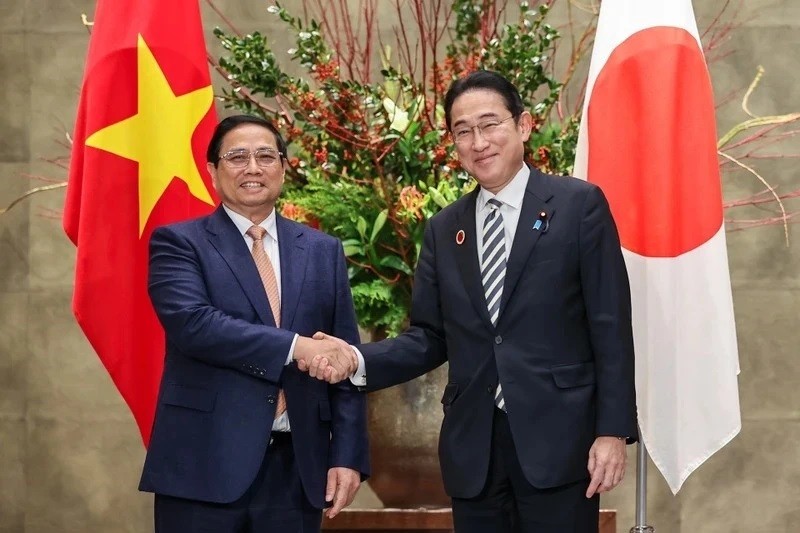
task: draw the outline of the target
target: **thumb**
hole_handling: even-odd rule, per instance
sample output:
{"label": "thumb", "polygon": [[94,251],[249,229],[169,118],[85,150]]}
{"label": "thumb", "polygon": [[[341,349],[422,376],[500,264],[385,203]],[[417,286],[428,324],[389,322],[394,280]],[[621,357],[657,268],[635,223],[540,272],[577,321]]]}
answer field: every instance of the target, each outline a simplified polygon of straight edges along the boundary
{"label": "thumb", "polygon": [[311,337],[315,340],[323,340],[328,337],[327,336],[326,334],[320,331],[318,331]]}

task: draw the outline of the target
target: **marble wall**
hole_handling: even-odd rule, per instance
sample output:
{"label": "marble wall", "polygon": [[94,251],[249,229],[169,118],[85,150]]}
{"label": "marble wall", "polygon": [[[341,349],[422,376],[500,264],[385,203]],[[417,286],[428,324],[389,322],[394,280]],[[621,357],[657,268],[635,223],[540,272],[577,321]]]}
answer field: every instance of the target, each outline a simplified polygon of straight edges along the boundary
{"label": "marble wall", "polygon": [[[63,202],[63,188],[31,197],[0,218],[0,533],[101,532],[148,531],[151,521],[151,496],[136,492],[144,452],[132,417],[74,321],[70,309],[75,251],[62,232],[57,215]],[[783,533],[800,530],[800,386],[800,328],[796,327],[800,300],[800,238],[792,231],[787,249],[781,228],[771,227],[728,234],[742,371],[740,381],[743,422],[742,434],[692,475],[678,497],[673,497],[653,466],[650,470],[650,523],[664,533]],[[73,122],[88,38],[79,16],[95,9],[92,0],[1,0],[0,11],[0,207],[41,181],[30,180],[28,174],[61,177],[64,172],[45,160],[67,152],[60,144]],[[746,87],[760,63],[767,69],[762,85],[750,105],[759,115],[800,110],[797,87],[800,65],[800,3],[795,0],[752,0],[747,6],[752,14],[733,35],[732,54],[714,64],[714,80],[721,100],[731,88]],[[291,46],[259,0],[220,0],[217,4],[241,31],[259,30],[273,36],[283,49]],[[627,479],[619,489],[603,499],[603,506],[619,510],[619,532],[633,525],[635,475],[632,461]],[[762,166],[772,182],[786,189],[800,186],[793,164]],[[761,189],[751,176],[739,172],[725,180],[726,197],[735,198]],[[744,118],[736,104],[727,106],[719,116],[722,129]],[[697,0],[697,10],[703,21],[719,6],[715,0]],[[214,42],[209,30],[221,20],[202,2],[209,44]],[[377,505],[368,488],[358,496],[361,506]],[[800,154],[800,143],[793,141],[788,150]]]}

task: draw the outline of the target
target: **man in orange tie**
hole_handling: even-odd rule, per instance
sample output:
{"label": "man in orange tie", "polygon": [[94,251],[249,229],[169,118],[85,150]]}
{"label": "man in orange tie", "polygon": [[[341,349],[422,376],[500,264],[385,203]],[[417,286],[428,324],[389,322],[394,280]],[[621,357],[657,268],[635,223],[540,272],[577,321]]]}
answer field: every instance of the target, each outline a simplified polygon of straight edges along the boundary
{"label": "man in orange tie", "polygon": [[207,152],[208,169],[223,204],[209,216],[156,229],[150,243],[149,294],[166,334],[166,358],[153,431],[139,489],[155,493],[155,531],[160,533],[296,531],[313,532],[320,530],[322,508],[329,505],[328,516],[333,516],[350,503],[369,469],[365,400],[351,384],[328,385],[299,371],[295,363],[322,353],[341,374],[349,374],[356,367],[352,352],[329,340],[314,340],[309,336],[320,330],[355,344],[358,334],[342,246],[337,239],[279,216],[275,209],[286,171],[286,144],[272,123],[257,117],[241,115],[227,118],[217,126]]}

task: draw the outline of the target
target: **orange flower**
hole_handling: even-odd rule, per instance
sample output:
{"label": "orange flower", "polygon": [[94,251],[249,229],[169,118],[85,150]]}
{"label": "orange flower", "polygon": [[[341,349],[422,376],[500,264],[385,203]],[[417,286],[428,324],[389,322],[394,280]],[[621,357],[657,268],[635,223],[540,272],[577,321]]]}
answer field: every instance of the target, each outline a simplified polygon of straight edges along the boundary
{"label": "orange flower", "polygon": [[399,206],[397,212],[402,217],[409,218],[416,218],[420,220],[424,219],[421,211],[425,201],[425,199],[421,192],[413,185],[402,188],[398,200]]}
{"label": "orange flower", "polygon": [[281,211],[281,215],[287,218],[306,225],[315,229],[320,229],[320,220],[314,216],[305,209],[290,202],[282,203]]}
{"label": "orange flower", "polygon": [[322,164],[326,163],[328,158],[328,153],[327,149],[324,147],[315,151],[314,152],[314,157],[317,162],[317,163]]}
{"label": "orange flower", "polygon": [[338,62],[334,60],[328,63],[321,63],[314,66],[314,73],[316,77],[320,82],[324,82],[330,79],[336,78],[338,74],[339,68]]}
{"label": "orange flower", "polygon": [[434,163],[439,164],[443,163],[446,159],[448,154],[447,155],[447,150],[444,146],[440,145],[434,149],[434,158],[433,156]]}

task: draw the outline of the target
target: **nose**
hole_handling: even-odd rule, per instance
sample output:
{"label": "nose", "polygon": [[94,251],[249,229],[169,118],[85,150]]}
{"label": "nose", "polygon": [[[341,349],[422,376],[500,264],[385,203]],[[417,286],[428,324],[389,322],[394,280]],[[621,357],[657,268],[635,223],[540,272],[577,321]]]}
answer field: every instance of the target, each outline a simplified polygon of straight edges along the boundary
{"label": "nose", "polygon": [[480,128],[476,126],[473,130],[472,143],[472,149],[477,151],[481,151],[490,145],[488,142]]}
{"label": "nose", "polygon": [[249,156],[247,165],[246,170],[247,173],[261,173],[261,168],[256,162],[255,153],[250,153]]}

